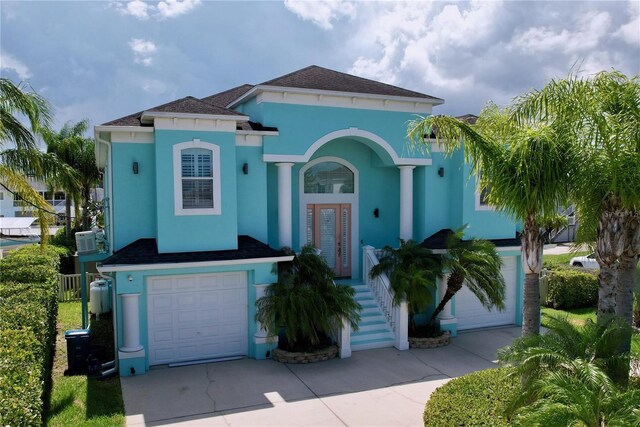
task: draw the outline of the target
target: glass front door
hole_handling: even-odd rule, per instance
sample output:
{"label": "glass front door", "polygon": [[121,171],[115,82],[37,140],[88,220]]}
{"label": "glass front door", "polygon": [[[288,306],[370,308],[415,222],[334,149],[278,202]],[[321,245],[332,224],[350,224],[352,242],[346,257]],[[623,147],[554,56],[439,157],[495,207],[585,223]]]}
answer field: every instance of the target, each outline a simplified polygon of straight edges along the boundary
{"label": "glass front door", "polygon": [[310,244],[321,250],[321,254],[325,259],[330,267],[334,270],[336,277],[351,277],[351,261],[350,256],[351,244],[350,240],[351,230],[351,204],[308,204],[307,209],[307,244]]}

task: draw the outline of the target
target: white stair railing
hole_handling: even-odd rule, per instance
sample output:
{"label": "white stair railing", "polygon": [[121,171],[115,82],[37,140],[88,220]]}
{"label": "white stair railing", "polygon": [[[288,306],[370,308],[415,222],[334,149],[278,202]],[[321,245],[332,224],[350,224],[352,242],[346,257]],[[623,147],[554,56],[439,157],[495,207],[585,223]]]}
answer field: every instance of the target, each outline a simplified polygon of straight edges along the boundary
{"label": "white stair railing", "polygon": [[373,267],[379,263],[376,253],[376,249],[371,246],[363,246],[363,267],[362,271],[364,283],[368,286],[380,306],[387,321],[394,333],[394,346],[400,350],[405,350],[409,348],[408,337],[408,310],[406,301],[402,301],[399,305],[394,304],[394,293],[391,288],[389,278],[384,273],[374,278],[370,278],[370,272]]}

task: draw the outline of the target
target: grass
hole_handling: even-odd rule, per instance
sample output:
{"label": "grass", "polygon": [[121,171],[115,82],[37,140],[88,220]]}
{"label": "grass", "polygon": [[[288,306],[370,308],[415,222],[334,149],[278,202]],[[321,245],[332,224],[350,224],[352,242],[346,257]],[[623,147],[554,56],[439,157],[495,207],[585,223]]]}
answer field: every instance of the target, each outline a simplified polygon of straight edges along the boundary
{"label": "grass", "polygon": [[[119,377],[113,377],[105,380],[89,379],[86,375],[66,376],[67,360],[66,342],[63,335],[66,330],[79,328],[81,323],[81,304],[77,302],[65,302],[59,304],[58,321],[58,329],[53,370],[53,386],[51,397],[50,409],[46,417],[46,426],[86,426],[107,427],[124,425],[124,405],[122,399]],[[108,317],[103,316],[101,321],[92,321],[92,344],[97,344],[105,346],[108,352],[113,352],[111,329],[111,323]]]}
{"label": "grass", "polygon": [[553,268],[559,266],[569,266],[569,261],[574,257],[587,255],[591,252],[585,251],[577,251],[579,252],[561,254],[553,255],[543,255],[543,264],[544,268]]}

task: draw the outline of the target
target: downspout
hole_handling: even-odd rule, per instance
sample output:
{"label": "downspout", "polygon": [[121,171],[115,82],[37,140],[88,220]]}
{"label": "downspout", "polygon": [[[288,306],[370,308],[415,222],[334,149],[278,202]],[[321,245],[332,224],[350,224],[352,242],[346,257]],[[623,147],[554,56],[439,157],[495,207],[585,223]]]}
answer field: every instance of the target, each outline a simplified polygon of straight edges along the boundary
{"label": "downspout", "polygon": [[114,345],[114,360],[109,362],[104,363],[101,367],[106,370],[101,373],[101,377],[106,377],[117,374],[119,368],[118,349],[118,322],[116,281],[114,277],[105,273],[100,272],[101,277],[109,279],[112,284],[112,317],[113,327]]}
{"label": "downspout", "polygon": [[108,190],[109,212],[109,224],[108,235],[110,248],[110,252],[113,252],[113,247],[114,243],[113,236],[114,235],[113,212],[114,207],[113,204],[113,183],[112,164],[111,160],[112,152],[111,142],[110,142],[99,137],[100,133],[96,131],[95,136],[96,140],[104,144],[108,147],[106,166],[107,171],[108,175]]}
{"label": "downspout", "polygon": [[[112,315],[114,342],[114,360],[103,364],[102,367],[107,369],[101,373],[101,377],[105,377],[117,374],[119,366],[118,351],[118,321],[117,298],[116,281],[114,277],[99,270],[101,276],[111,280],[112,286]],[[109,246],[109,252],[113,252],[114,245],[113,234],[114,236],[113,211],[113,192],[112,155],[112,151],[111,142],[100,138],[100,133],[95,131],[95,137],[98,142],[104,144],[108,147],[106,163],[106,167],[108,175],[108,182],[109,222],[108,234]]]}

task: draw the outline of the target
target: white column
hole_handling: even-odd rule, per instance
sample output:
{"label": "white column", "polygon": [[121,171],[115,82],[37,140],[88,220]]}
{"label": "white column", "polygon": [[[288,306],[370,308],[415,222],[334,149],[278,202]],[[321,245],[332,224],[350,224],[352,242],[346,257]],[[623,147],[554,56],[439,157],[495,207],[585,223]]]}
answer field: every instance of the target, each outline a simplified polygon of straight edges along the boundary
{"label": "white column", "polygon": [[[446,292],[447,286],[447,282],[449,277],[449,273],[445,273],[441,278],[439,290],[439,298],[438,303],[443,299]],[[445,306],[443,310],[437,317],[440,320],[449,320],[454,318],[451,312],[451,300]]]}
{"label": "white column", "polygon": [[295,163],[276,163],[278,170],[278,216],[279,238],[279,247],[292,247],[292,167]]}
{"label": "white column", "polygon": [[143,348],[140,342],[140,330],[139,307],[139,299],[140,293],[134,294],[124,294],[120,295],[122,303],[123,346],[119,350],[123,352],[135,352],[140,350]]}
{"label": "white column", "polygon": [[[268,341],[268,338],[273,338],[270,340],[277,343],[277,336],[273,337],[269,337],[268,332],[263,326],[260,322],[257,322],[257,330],[254,336],[254,341],[256,344],[260,343],[264,343]],[[262,297],[266,295],[266,290],[271,285],[267,284],[258,284],[254,285],[256,293],[256,301]]]}
{"label": "white column", "polygon": [[400,172],[400,238],[406,241],[413,238],[413,170],[416,166],[399,166]]}

